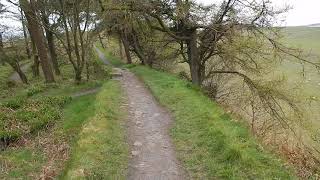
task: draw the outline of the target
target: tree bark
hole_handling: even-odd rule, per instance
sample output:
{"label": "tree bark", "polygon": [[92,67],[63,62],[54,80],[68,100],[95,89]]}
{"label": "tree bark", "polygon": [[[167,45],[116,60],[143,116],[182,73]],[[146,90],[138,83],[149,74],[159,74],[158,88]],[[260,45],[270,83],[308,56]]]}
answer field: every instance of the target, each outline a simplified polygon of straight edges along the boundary
{"label": "tree bark", "polygon": [[127,38],[126,33],[122,32],[120,32],[121,39],[123,43],[126,56],[127,60],[127,64],[132,64],[132,61],[130,53],[129,42]]}
{"label": "tree bark", "polygon": [[32,51],[33,57],[33,62],[34,60],[32,67],[33,76],[36,77],[38,77],[40,75],[40,71],[39,69],[40,63],[38,53],[36,47],[36,46],[32,37],[31,38]]}
{"label": "tree bark", "polygon": [[19,64],[17,63],[18,64],[16,69],[15,70],[18,74],[21,80],[24,84],[28,84],[28,82],[27,78],[25,74],[21,69]]}
{"label": "tree bark", "polygon": [[44,11],[42,14],[42,20],[45,25],[45,29],[46,37],[48,45],[49,52],[54,71],[56,75],[60,75],[61,73],[59,67],[58,61],[57,59],[56,48],[55,46],[53,33],[49,23],[50,23],[47,15],[46,15]]}
{"label": "tree bark", "polygon": [[123,45],[121,36],[119,33],[119,40],[118,44],[119,42],[119,47],[120,59],[124,59],[123,52]]}
{"label": "tree bark", "polygon": [[0,32],[0,49],[4,48],[3,47],[3,41],[2,32]]}
{"label": "tree bark", "polygon": [[190,38],[191,39],[187,41],[187,51],[190,70],[192,82],[193,84],[201,86],[202,82],[204,78],[204,68],[201,64],[200,58],[199,55],[199,51],[197,45],[197,31],[195,30],[191,33]]}
{"label": "tree bark", "polygon": [[31,36],[33,36],[39,55],[41,63],[41,65],[44,75],[45,79],[47,83],[51,83],[55,81],[51,66],[49,60],[46,46],[42,30],[37,21],[36,11],[35,9],[34,0],[31,0],[30,3],[26,0],[19,0],[21,7],[25,14],[30,28],[30,32]]}
{"label": "tree bark", "polygon": [[103,49],[105,49],[105,45],[104,44],[101,36],[100,33],[98,35],[99,41]]}
{"label": "tree bark", "polygon": [[20,7],[21,20],[23,32],[24,38],[25,43],[26,53],[28,57],[28,59],[31,59],[31,52],[29,47],[29,43],[28,39],[26,26],[25,23],[24,15],[22,10]]}
{"label": "tree bark", "polygon": [[[76,4],[74,8],[75,8],[73,16],[74,17],[73,22],[73,31],[74,50],[76,57],[76,61],[77,67],[74,69],[76,70],[75,75],[75,80],[78,85],[81,82],[82,78],[82,72],[84,65],[84,50],[81,41],[80,44],[80,48],[79,46],[79,40],[82,41],[80,26],[78,7]],[[80,50],[81,48],[81,56],[80,54]],[[79,39],[77,38],[79,37]]]}
{"label": "tree bark", "polygon": [[61,9],[61,13],[62,13],[61,15],[62,19],[63,27],[65,31],[67,45],[67,49],[66,49],[69,61],[70,61],[70,64],[71,62],[74,68],[76,66],[74,61],[73,60],[72,51],[71,40],[70,33],[68,28],[66,16],[65,15],[64,4],[63,0],[59,0],[60,7]]}

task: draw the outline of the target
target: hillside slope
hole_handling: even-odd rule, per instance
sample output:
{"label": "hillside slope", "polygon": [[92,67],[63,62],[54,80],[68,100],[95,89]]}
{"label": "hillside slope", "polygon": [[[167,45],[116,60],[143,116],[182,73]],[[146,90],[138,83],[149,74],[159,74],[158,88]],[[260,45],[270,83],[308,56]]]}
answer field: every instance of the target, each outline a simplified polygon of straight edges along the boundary
{"label": "hillside slope", "polygon": [[285,166],[284,162],[257,144],[255,140],[244,125],[231,117],[227,114],[216,104],[206,97],[195,87],[186,81],[180,80],[174,76],[167,73],[161,72],[144,67],[138,66],[130,69],[140,77],[151,90],[160,103],[171,111],[175,120],[174,126],[171,133],[177,152],[179,159],[183,164],[190,174],[191,178],[198,179],[215,179],[213,178],[224,179],[295,179],[293,173]]}

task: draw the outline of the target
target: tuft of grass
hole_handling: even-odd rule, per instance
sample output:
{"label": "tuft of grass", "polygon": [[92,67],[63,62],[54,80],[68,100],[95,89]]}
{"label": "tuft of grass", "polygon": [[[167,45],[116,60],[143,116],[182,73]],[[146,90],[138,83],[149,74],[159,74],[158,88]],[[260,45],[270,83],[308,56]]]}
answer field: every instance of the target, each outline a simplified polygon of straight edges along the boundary
{"label": "tuft of grass", "polygon": [[80,131],[83,123],[89,118],[93,116],[94,116],[95,111],[95,107],[94,105],[96,97],[96,94],[92,94],[85,96],[79,97],[75,99],[64,108],[64,113],[63,111],[64,116],[60,130],[61,129],[62,130],[64,134],[79,134],[75,132]]}
{"label": "tuft of grass", "polygon": [[[20,179],[23,177],[27,179],[38,179],[42,167],[48,162],[47,155],[49,155],[45,153],[46,150],[40,147],[41,145],[30,146],[25,146],[13,148],[10,148],[0,153],[0,167],[5,167],[0,170],[0,179]],[[66,105],[63,111],[63,118],[56,122],[55,123],[53,134],[50,138],[52,142],[60,142],[70,144],[67,146],[72,146],[75,142],[84,122],[88,119],[94,115],[95,111],[94,105],[95,101],[95,93],[90,95],[84,96],[76,98]],[[65,164],[64,159],[57,159],[55,164],[59,164],[60,168]],[[62,169],[58,169],[56,173],[59,174]],[[45,131],[39,133],[43,135]]]}
{"label": "tuft of grass", "polygon": [[249,132],[248,128],[242,123],[233,119],[227,114],[221,108],[188,82],[181,80],[174,76],[167,73],[161,72],[140,66],[137,66],[130,69],[140,77],[151,90],[160,103],[169,109],[172,113],[175,119],[174,125],[171,131],[171,135],[175,144],[178,156],[192,178],[197,179],[293,179],[297,179],[291,168],[286,166],[284,162],[278,157],[272,154],[257,143],[255,139]]}
{"label": "tuft of grass", "polygon": [[7,88],[7,85],[6,84],[10,75],[14,72],[12,68],[8,65],[4,65],[0,64],[0,86],[1,90],[3,88]]}
{"label": "tuft of grass", "polygon": [[41,169],[42,165],[45,161],[46,160],[45,156],[41,152],[37,150],[33,150],[25,148],[17,148],[19,149],[14,149],[10,151],[5,151],[0,153],[0,179],[37,179],[37,174]]}
{"label": "tuft of grass", "polygon": [[119,108],[121,104],[121,92],[119,83],[115,81],[108,81],[103,86],[101,91],[97,94],[94,105],[95,114],[88,119],[83,126],[75,146],[73,149],[72,155],[67,167],[61,179],[101,179],[105,178],[116,179],[124,179],[126,174],[128,155],[128,148],[125,142],[124,135],[124,128],[121,123],[123,118],[122,113]]}
{"label": "tuft of grass", "polygon": [[60,112],[64,105],[70,101],[70,97],[60,96],[54,96],[52,97],[41,97],[35,99],[18,97],[8,101],[0,105],[0,141],[4,143],[8,143],[30,133],[35,133],[39,131],[43,128],[50,124],[52,124],[57,120],[61,118],[61,114]]}

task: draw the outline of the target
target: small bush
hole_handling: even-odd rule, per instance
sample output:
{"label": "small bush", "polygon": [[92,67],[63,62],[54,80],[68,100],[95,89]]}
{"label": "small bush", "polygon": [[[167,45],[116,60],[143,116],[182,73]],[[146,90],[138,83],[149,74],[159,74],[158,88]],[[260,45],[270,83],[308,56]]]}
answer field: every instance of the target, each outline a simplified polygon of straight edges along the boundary
{"label": "small bush", "polygon": [[8,108],[15,109],[13,110],[20,108],[23,103],[25,102],[26,98],[22,97],[17,97],[10,99],[3,103],[2,106]]}
{"label": "small bush", "polygon": [[44,86],[46,85],[40,84],[36,84],[38,85],[33,85],[26,90],[26,93],[28,97],[30,97],[40,93],[44,91],[46,87]]}
{"label": "small bush", "polygon": [[129,69],[133,68],[137,66],[136,64],[125,64],[127,65],[122,66]]}
{"label": "small bush", "polygon": [[16,82],[12,81],[13,80],[9,80],[6,82],[7,86],[7,87],[12,88],[16,86]]}
{"label": "small bush", "polygon": [[184,71],[180,71],[178,74],[179,78],[184,80],[191,81],[190,76]]}

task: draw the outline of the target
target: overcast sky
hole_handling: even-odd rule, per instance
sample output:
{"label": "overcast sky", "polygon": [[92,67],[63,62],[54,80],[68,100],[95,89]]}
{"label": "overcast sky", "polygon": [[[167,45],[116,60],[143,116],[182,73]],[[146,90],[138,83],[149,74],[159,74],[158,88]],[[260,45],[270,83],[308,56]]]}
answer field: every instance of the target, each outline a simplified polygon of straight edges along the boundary
{"label": "overcast sky", "polygon": [[[276,6],[283,7],[287,4],[288,5],[289,5],[294,9],[292,9],[287,13],[286,18],[286,24],[283,25],[291,26],[310,25],[308,24],[320,23],[320,0],[272,0]],[[205,4],[211,4],[209,3],[220,1],[218,0],[197,0],[195,1],[201,2]]]}
{"label": "overcast sky", "polygon": [[[277,7],[284,7],[285,5],[289,5],[293,8],[287,13],[286,18],[286,22],[281,26],[294,26],[307,25],[316,23],[320,23],[320,11],[319,13],[320,5],[320,0],[272,0]],[[0,22],[1,24],[5,24],[11,26],[15,26],[20,25],[20,24],[11,20],[6,18],[0,17]],[[208,4],[221,1],[222,0],[195,0],[197,1],[206,4]],[[6,5],[6,0],[0,0],[0,2],[5,3]]]}

